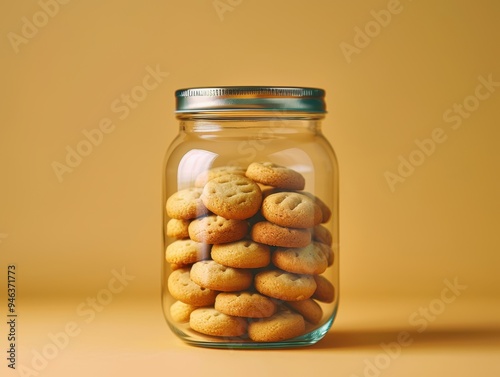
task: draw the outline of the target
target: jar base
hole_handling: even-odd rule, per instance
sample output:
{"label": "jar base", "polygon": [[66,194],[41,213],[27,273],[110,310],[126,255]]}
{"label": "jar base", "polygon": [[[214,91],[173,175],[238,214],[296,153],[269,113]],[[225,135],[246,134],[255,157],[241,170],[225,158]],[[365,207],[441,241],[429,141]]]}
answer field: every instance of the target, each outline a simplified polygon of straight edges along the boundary
{"label": "jar base", "polygon": [[226,349],[269,349],[292,348],[309,346],[315,344],[323,338],[330,329],[335,318],[336,310],[335,313],[321,326],[301,336],[281,341],[273,342],[255,342],[250,340],[246,341],[239,338],[227,338],[205,337],[207,340],[201,339],[201,335],[195,338],[195,337],[184,332],[177,327],[171,326],[172,331],[182,340],[186,343],[192,346],[207,348]]}

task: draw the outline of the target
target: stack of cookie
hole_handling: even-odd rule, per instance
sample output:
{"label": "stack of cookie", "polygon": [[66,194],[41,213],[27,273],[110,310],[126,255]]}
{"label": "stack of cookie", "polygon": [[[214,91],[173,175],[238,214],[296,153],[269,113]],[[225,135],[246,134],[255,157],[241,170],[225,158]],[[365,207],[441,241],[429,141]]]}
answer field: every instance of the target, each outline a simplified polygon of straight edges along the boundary
{"label": "stack of cookie", "polygon": [[334,301],[334,286],[322,273],[334,262],[331,232],[321,224],[329,221],[331,212],[327,205],[310,193],[304,192],[305,180],[301,174],[291,169],[268,162],[250,164],[247,169],[236,167],[221,167],[208,170],[197,177],[193,187],[179,191],[168,198],[166,208],[169,219],[166,228],[166,235],[174,240],[166,248],[166,261],[171,265],[172,271],[168,279],[168,291],[176,301],[170,308],[171,319],[180,323],[189,323],[190,328],[202,334],[223,337],[238,337],[257,342],[279,341],[305,334],[306,324],[317,325],[323,320],[323,310],[319,302],[330,303]]}

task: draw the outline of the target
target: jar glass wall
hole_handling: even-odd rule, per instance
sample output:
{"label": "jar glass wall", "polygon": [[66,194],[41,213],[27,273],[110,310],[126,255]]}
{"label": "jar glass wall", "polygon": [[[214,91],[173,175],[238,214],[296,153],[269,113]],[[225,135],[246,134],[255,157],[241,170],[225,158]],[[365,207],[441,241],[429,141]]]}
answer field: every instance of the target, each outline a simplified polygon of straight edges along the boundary
{"label": "jar glass wall", "polygon": [[163,173],[164,247],[162,251],[162,300],[165,317],[172,331],[189,344],[220,348],[274,348],[314,344],[326,334],[334,320],[338,304],[339,265],[338,232],[338,168],[334,152],[321,132],[321,124],[325,111],[322,90],[306,88],[230,88],[187,89],[177,92],[179,133],[167,151]]}

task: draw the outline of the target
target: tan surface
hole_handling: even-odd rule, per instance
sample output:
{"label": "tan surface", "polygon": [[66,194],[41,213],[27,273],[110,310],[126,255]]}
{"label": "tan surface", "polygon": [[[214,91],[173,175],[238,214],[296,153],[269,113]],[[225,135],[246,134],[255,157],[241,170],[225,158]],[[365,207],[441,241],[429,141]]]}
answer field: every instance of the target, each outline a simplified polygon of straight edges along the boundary
{"label": "tan surface", "polygon": [[[113,300],[50,365],[39,376],[94,375],[166,375],[188,363],[199,374],[246,363],[241,373],[248,376],[280,369],[295,375],[310,374],[313,364],[326,376],[362,376],[364,361],[380,353],[379,342],[391,341],[400,329],[410,326],[407,318],[417,307],[439,299],[447,281],[467,286],[459,298],[384,371],[383,376],[422,376],[499,375],[498,346],[494,349],[490,322],[498,316],[499,269],[500,156],[498,152],[500,91],[499,2],[495,0],[466,1],[401,0],[400,7],[389,1],[355,2],[319,0],[232,0],[232,8],[219,16],[211,0],[123,1],[70,1],[36,30],[23,27],[25,19],[44,23],[39,1],[1,2],[0,17],[0,281],[5,281],[6,266],[15,262],[18,268],[19,358],[26,361],[31,350],[44,346],[49,332],[58,332],[71,318],[80,322],[93,318],[88,306],[77,307],[87,296]],[[159,313],[162,222],[160,171],[164,152],[178,129],[173,114],[175,89],[193,85],[305,85],[326,88],[329,113],[323,130],[337,152],[340,165],[341,297],[342,307],[337,328],[321,345],[304,351],[245,352],[192,349],[174,340]],[[79,161],[73,155],[71,172],[54,173],[53,163],[66,164],[67,148],[84,147],[88,136],[98,145]],[[16,52],[8,38],[24,32],[30,35]],[[6,310],[4,283],[0,283],[0,310]],[[371,30],[373,36],[363,41],[356,28]],[[457,115],[454,103],[474,109]],[[6,334],[0,333],[0,350],[5,356]],[[412,168],[399,161],[411,158],[421,165]],[[145,100],[126,105],[127,94]],[[377,26],[374,20],[386,14],[385,27]],[[139,299],[153,295],[155,299],[144,305]],[[385,309],[386,302],[392,302],[398,309]],[[399,164],[404,177],[395,178]],[[9,372],[3,360],[0,373]],[[105,290],[118,292],[110,299]]]}
{"label": "tan surface", "polygon": [[[137,278],[130,289],[139,294],[158,285],[161,222],[160,173],[164,151],[178,130],[174,114],[174,90],[185,86],[258,84],[319,86],[326,89],[329,113],[323,129],[336,150],[340,166],[341,283],[344,294],[396,295],[432,294],[443,279],[458,276],[479,295],[493,296],[500,287],[499,218],[500,156],[498,152],[500,91],[497,87],[456,130],[441,118],[448,109],[476,91],[479,76],[500,82],[499,16],[500,2],[493,0],[469,2],[418,0],[401,2],[404,11],[393,15],[388,26],[348,62],[339,45],[354,42],[356,27],[372,26],[373,13],[387,9],[387,0],[366,3],[338,1],[264,0],[243,1],[220,20],[211,1],[175,0],[151,2],[91,1],[71,1],[16,53],[6,36],[10,32],[21,33],[22,17],[31,18],[40,8],[37,2],[3,2],[0,21],[0,92],[0,228],[1,240],[2,266],[13,261],[23,269],[25,295],[80,293],[97,290],[113,268],[127,267]],[[63,173],[61,184],[52,167],[53,162],[65,163],[67,145],[74,149],[85,137],[82,130],[92,131],[107,117],[115,127],[71,173]],[[443,139],[438,127],[448,136],[427,159],[391,191],[383,173],[397,173],[400,155],[406,158],[417,148],[414,140]],[[117,103],[155,69],[168,73],[135,109],[116,111]],[[33,254],[40,255],[43,267],[33,261]]]}
{"label": "tan surface", "polygon": [[[220,376],[221,370],[225,376],[236,370],[243,377],[276,375],[280,373],[291,376],[304,376],[313,373],[318,376],[363,376],[366,364],[390,360],[380,376],[472,376],[496,376],[500,371],[500,306],[483,300],[471,300],[465,297],[458,298],[421,333],[407,321],[409,316],[421,307],[427,307],[430,301],[426,299],[399,301],[376,300],[344,301],[333,328],[319,344],[306,348],[287,350],[254,350],[250,351],[201,349],[185,345],[170,332],[163,319],[158,300],[129,299],[124,296],[117,298],[88,322],[90,315],[80,316],[75,311],[85,298],[60,301],[26,300],[22,308],[19,326],[22,341],[19,350],[19,363],[31,368],[34,353],[43,351],[51,341],[50,335],[62,332],[68,323],[74,322],[80,331],[78,335],[71,337],[67,346],[58,350],[55,357],[40,372],[39,376],[102,376],[171,375],[191,371],[187,375]],[[400,354],[391,359],[386,358],[381,343],[389,344],[397,341],[399,337],[412,344],[402,347]],[[5,376],[16,376],[8,371]]]}

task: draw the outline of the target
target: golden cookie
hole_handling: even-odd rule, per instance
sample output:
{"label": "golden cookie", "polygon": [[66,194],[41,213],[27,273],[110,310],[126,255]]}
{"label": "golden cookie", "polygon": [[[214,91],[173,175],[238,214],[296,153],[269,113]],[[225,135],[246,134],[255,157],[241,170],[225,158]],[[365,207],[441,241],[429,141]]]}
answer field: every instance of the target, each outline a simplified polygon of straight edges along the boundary
{"label": "golden cookie", "polygon": [[198,285],[212,290],[228,292],[246,290],[251,286],[253,277],[252,273],[248,270],[229,267],[224,266],[212,260],[205,261],[201,261],[193,264],[190,274],[190,278]]}
{"label": "golden cookie", "polygon": [[270,317],[250,322],[248,326],[248,334],[251,340],[258,342],[269,342],[280,341],[296,337],[303,334],[305,331],[305,325],[304,318],[299,314],[286,311],[282,311],[277,313]]}
{"label": "golden cookie", "polygon": [[327,245],[320,242],[313,242],[314,245],[321,250],[323,254],[324,254],[327,261],[328,266],[331,266],[334,262],[334,253],[331,247]]}
{"label": "golden cookie", "polygon": [[262,202],[262,196],[261,191],[258,185],[250,179],[242,175],[228,174],[209,180],[204,187],[201,199],[206,207],[215,214],[223,217],[227,219],[237,219],[241,220],[249,218],[256,214],[259,210]]}
{"label": "golden cookie", "polygon": [[311,242],[311,234],[309,230],[283,227],[280,226],[267,221],[263,221],[255,224],[251,230],[251,237],[253,241],[273,246],[286,247],[305,247]]}
{"label": "golden cookie", "polygon": [[333,237],[330,231],[325,226],[321,225],[316,225],[312,230],[312,239],[316,241],[320,242],[328,246],[331,246],[333,242]]}
{"label": "golden cookie", "polygon": [[294,170],[269,162],[259,163],[261,162],[256,162],[249,165],[246,172],[246,176],[259,183],[270,186],[293,190],[303,190],[305,186],[305,180],[302,175]]}
{"label": "golden cookie", "polygon": [[219,312],[215,309],[211,308],[200,308],[193,311],[190,316],[190,327],[194,330],[200,333],[213,336],[232,337],[243,336],[247,331],[247,321],[242,318],[230,316]]}
{"label": "golden cookie", "polygon": [[246,169],[241,167],[235,166],[224,166],[220,167],[212,168],[201,173],[197,176],[194,183],[195,187],[203,187],[209,181],[215,178],[228,174],[245,175]]}
{"label": "golden cookie", "polygon": [[314,203],[315,202],[305,195],[293,192],[278,192],[268,196],[263,200],[262,207],[262,214],[267,220],[273,223],[284,227],[299,228],[310,228],[321,223],[322,219],[322,213],[320,207]]}
{"label": "golden cookie", "polygon": [[333,285],[328,279],[321,275],[315,275],[314,277],[317,287],[312,297],[313,298],[318,300],[322,302],[329,303],[333,302],[335,297],[335,290]]}
{"label": "golden cookie", "polygon": [[214,215],[211,215],[193,220],[190,224],[188,228],[190,238],[195,241],[211,244],[215,244],[233,242],[242,239],[246,234],[248,229],[248,225],[246,221],[231,219],[233,220],[226,219],[220,216]]}
{"label": "golden cookie", "polygon": [[215,298],[218,292],[205,288],[201,287],[190,279],[190,272],[189,268],[181,268],[173,271],[168,278],[168,289],[170,293],[175,299],[194,306],[206,306],[213,305],[215,301]]}
{"label": "golden cookie", "polygon": [[207,209],[200,198],[202,193],[202,188],[189,188],[178,191],[169,197],[166,204],[167,215],[171,218],[189,220],[209,213]]}
{"label": "golden cookie", "polygon": [[314,293],[316,289],[316,283],[314,279],[311,275],[303,275],[295,274],[275,269],[261,272],[256,275],[254,279],[254,285],[256,290],[262,294],[270,297],[286,301],[297,301],[304,300],[311,297]]}
{"label": "golden cookie", "polygon": [[271,316],[276,312],[277,306],[271,299],[258,293],[243,291],[245,292],[223,293],[217,295],[215,303],[215,309],[226,314],[239,317],[256,318],[262,318]]}
{"label": "golden cookie", "polygon": [[173,320],[180,323],[185,323],[189,322],[190,317],[190,313],[199,307],[188,304],[184,303],[181,301],[177,301],[171,305],[170,308],[170,314]]}
{"label": "golden cookie", "polygon": [[331,217],[332,213],[330,208],[319,198],[313,194],[305,191],[303,191],[300,193],[310,198],[320,209],[322,213],[322,222],[325,223],[329,221]]}
{"label": "golden cookie", "polygon": [[306,299],[306,300],[286,302],[286,305],[295,311],[300,314],[309,322],[313,324],[317,324],[320,322],[323,315],[323,311],[320,305],[311,299]]}
{"label": "golden cookie", "polygon": [[[303,191],[292,191],[306,196],[310,199],[317,205],[318,205],[322,213],[322,222],[325,223],[329,221],[331,217],[332,213],[330,208],[319,198],[313,194],[309,192]],[[263,199],[272,194],[283,192],[286,192],[286,190],[277,188],[261,188]]]}
{"label": "golden cookie", "polygon": [[169,245],[166,249],[166,261],[172,264],[177,264],[186,265],[194,263],[201,260],[210,259],[210,245],[203,243],[196,242],[189,239],[184,240],[179,240],[175,241]]}
{"label": "golden cookie", "polygon": [[275,266],[285,271],[300,274],[321,274],[326,270],[328,263],[324,251],[319,247],[317,243],[312,243],[307,246],[302,248],[280,248],[274,251],[272,257],[272,261]]}
{"label": "golden cookie", "polygon": [[270,263],[271,257],[270,247],[250,240],[243,240],[230,243],[213,245],[211,253],[212,259],[221,264],[226,266],[238,268],[259,268],[267,266]]}
{"label": "golden cookie", "polygon": [[166,235],[169,237],[177,239],[184,239],[189,237],[188,228],[190,221],[188,220],[176,219],[172,218],[167,222],[166,229]]}

